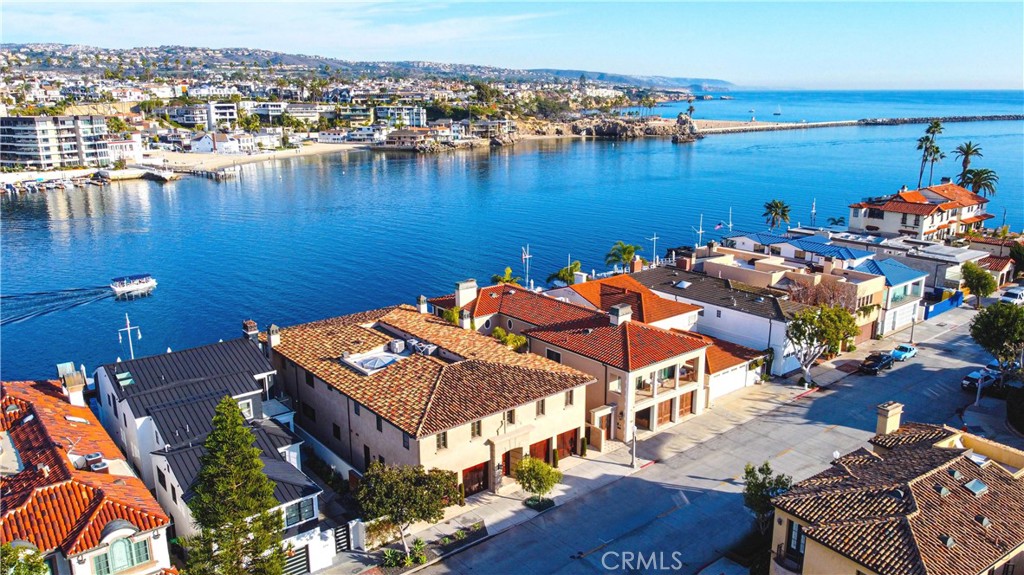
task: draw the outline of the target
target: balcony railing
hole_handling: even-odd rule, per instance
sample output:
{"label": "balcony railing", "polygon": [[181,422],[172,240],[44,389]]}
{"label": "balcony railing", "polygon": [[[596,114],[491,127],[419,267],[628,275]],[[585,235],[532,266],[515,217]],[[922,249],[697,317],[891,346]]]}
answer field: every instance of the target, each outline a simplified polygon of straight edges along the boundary
{"label": "balcony railing", "polygon": [[771,566],[771,575],[802,575],[802,565],[786,554],[785,544],[779,543],[773,553],[773,560]]}

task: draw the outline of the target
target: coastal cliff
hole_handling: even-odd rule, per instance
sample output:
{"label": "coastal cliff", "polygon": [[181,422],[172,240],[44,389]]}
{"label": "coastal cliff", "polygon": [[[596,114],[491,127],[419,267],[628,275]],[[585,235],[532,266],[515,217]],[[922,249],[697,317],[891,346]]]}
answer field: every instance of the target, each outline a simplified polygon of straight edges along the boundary
{"label": "coastal cliff", "polygon": [[571,132],[576,135],[618,140],[626,140],[652,136],[657,137],[671,137],[673,142],[678,143],[692,142],[699,137],[690,118],[681,113],[675,121],[661,119],[602,118],[577,120],[568,125]]}

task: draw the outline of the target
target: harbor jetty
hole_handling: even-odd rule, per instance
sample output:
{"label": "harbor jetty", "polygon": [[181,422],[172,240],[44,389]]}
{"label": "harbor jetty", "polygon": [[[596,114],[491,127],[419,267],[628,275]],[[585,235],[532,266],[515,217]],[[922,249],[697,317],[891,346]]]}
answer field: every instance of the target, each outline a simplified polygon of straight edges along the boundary
{"label": "harbor jetty", "polygon": [[694,120],[696,132],[702,136],[733,133],[790,130],[858,126],[889,126],[909,124],[927,124],[936,120],[945,123],[997,121],[1024,121],[1024,115],[983,115],[977,116],[916,117],[902,118],[878,118],[851,120],[816,122],[766,122],[752,121],[748,122],[715,120]]}

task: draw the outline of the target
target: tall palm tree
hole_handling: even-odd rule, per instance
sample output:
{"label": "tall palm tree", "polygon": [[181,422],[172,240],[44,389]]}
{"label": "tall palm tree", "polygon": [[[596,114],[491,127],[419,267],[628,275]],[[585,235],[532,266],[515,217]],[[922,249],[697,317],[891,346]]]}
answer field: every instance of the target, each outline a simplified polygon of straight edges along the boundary
{"label": "tall palm tree", "polygon": [[982,151],[980,146],[974,144],[970,141],[967,141],[956,148],[954,152],[956,158],[962,160],[962,171],[959,177],[959,181],[963,181],[971,163],[972,158],[977,157],[983,157]]}
{"label": "tall palm tree", "polygon": [[781,224],[790,222],[790,207],[781,200],[772,200],[764,204],[765,211],[762,215],[766,220],[772,230]]}
{"label": "tall palm tree", "polygon": [[491,279],[494,284],[519,284],[523,278],[516,276],[512,276],[513,273],[511,267],[506,267],[503,274],[494,274]]}
{"label": "tall palm tree", "polygon": [[840,226],[845,225],[846,221],[845,217],[842,216],[837,218],[833,217],[828,217],[828,226]]}
{"label": "tall palm tree", "polygon": [[939,146],[933,144],[930,149],[928,157],[930,164],[929,186],[931,186],[933,181],[934,165],[947,157],[940,149]]}
{"label": "tall palm tree", "polygon": [[692,118],[695,111],[695,107],[691,104],[690,104],[687,109],[687,115],[691,118]]}
{"label": "tall palm tree", "polygon": [[981,168],[979,169],[970,169],[965,173],[960,185],[970,188],[972,192],[985,196],[995,195],[996,191],[996,185],[999,180],[998,174],[989,169]]}
{"label": "tall palm tree", "polygon": [[919,179],[918,188],[920,188],[923,180],[923,173],[925,166],[928,162],[931,151],[931,146],[935,145],[937,135],[942,133],[944,128],[939,120],[933,120],[925,131],[925,137],[918,139],[917,150],[922,151],[922,161],[919,174]]}
{"label": "tall palm tree", "polygon": [[642,251],[642,247],[638,245],[628,244],[620,240],[616,242],[606,256],[605,261],[607,265],[615,265],[619,264],[626,266],[633,260],[638,252]]}
{"label": "tall palm tree", "polygon": [[569,285],[573,285],[575,277],[574,274],[581,270],[581,262],[577,260],[578,261],[573,261],[567,266],[548,276],[546,282],[551,283],[557,280]]}

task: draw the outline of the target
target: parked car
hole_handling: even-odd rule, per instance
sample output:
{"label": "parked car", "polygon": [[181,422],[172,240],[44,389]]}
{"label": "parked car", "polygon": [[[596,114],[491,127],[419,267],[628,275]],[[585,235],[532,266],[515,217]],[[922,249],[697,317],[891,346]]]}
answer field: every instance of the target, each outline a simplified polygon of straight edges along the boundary
{"label": "parked car", "polygon": [[1005,290],[999,301],[1003,303],[1006,303],[1014,305],[1024,305],[1024,287],[1014,287]]}
{"label": "parked car", "polygon": [[965,391],[976,391],[980,385],[983,389],[995,383],[998,376],[985,369],[981,370],[972,372],[963,378],[961,382],[961,389]]}
{"label": "parked car", "polygon": [[868,356],[860,365],[859,370],[864,373],[876,375],[883,369],[891,369],[895,363],[892,355],[885,353],[875,353]]}
{"label": "parked car", "polygon": [[891,353],[892,358],[897,361],[905,361],[917,355],[917,349],[915,346],[908,344],[899,344]]}
{"label": "parked car", "polygon": [[985,370],[999,377],[1009,373],[1015,372],[1021,368],[1021,365],[1019,361],[1013,361],[1006,365],[1002,365],[997,359],[994,359],[985,365]]}

